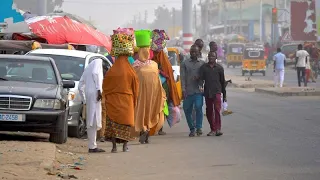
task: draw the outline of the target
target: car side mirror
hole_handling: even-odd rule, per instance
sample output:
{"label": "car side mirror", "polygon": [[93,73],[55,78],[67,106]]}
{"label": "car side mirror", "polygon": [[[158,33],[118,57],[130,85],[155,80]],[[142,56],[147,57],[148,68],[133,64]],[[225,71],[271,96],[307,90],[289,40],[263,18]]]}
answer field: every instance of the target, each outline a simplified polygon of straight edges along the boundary
{"label": "car side mirror", "polygon": [[70,89],[75,87],[75,82],[73,81],[63,81],[63,88]]}

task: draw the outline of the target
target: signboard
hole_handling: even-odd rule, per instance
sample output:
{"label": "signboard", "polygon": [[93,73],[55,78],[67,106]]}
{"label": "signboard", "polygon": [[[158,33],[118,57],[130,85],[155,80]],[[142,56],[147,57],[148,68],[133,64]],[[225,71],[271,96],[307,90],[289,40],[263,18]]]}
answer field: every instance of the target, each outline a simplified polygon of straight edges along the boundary
{"label": "signboard", "polygon": [[282,37],[281,42],[289,42],[293,41],[293,40],[289,32],[287,30],[284,35]]}
{"label": "signboard", "polygon": [[315,3],[316,15],[316,19],[317,33],[317,40],[320,41],[320,0],[316,0]]}
{"label": "signboard", "polygon": [[316,17],[315,12],[315,0],[292,0],[291,3],[291,15],[291,35],[293,40],[296,41],[316,41],[317,39]]}

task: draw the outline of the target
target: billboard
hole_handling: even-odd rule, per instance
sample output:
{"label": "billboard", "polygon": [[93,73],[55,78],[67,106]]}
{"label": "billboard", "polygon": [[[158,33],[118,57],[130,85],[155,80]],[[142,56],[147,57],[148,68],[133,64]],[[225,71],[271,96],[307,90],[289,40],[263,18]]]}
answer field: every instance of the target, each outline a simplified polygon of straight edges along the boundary
{"label": "billboard", "polygon": [[315,10],[315,0],[292,0],[291,3],[291,35],[293,40],[296,41],[316,41],[317,39],[316,15]]}
{"label": "billboard", "polygon": [[315,5],[316,9],[315,7],[316,11],[316,20],[317,34],[317,38],[319,42],[320,40],[320,0],[316,0]]}

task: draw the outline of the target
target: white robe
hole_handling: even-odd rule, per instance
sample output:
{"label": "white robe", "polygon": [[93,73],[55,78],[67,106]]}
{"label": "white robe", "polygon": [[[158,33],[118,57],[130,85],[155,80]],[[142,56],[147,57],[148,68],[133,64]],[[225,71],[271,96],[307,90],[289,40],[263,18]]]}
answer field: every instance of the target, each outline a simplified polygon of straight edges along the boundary
{"label": "white robe", "polygon": [[96,59],[89,64],[84,71],[83,75],[81,77],[78,87],[81,96],[83,101],[86,106],[86,116],[87,128],[93,127],[95,124],[98,131],[102,128],[102,124],[101,120],[102,116],[102,112],[101,101],[97,102],[97,95],[98,95],[97,91],[100,90],[102,94],[103,72],[102,63],[102,59]]}

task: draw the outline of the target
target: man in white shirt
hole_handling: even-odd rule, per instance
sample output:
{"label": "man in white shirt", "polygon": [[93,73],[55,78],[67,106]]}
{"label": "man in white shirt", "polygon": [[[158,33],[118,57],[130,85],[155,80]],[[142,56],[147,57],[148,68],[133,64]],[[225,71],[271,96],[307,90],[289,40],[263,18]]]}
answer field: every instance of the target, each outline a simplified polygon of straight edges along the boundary
{"label": "man in white shirt", "polygon": [[84,71],[79,82],[78,88],[79,92],[84,104],[86,104],[86,121],[87,125],[88,143],[89,153],[99,153],[106,152],[102,149],[98,149],[96,141],[97,137],[97,131],[102,128],[102,109],[101,105],[102,93],[102,86],[104,75],[107,70],[107,66],[102,59],[97,59],[92,61]]}
{"label": "man in white shirt", "polygon": [[277,54],[275,54],[273,58],[274,62],[274,75],[275,87],[283,87],[284,77],[285,67],[286,59],[285,55],[281,52],[281,48],[277,48]]}
{"label": "man in white shirt", "polygon": [[298,46],[298,51],[296,53],[296,62],[295,66],[297,70],[298,84],[299,87],[301,87],[301,78],[302,78],[304,82],[304,86],[307,87],[306,75],[305,72],[306,68],[307,58],[309,55],[309,53],[305,50],[303,50],[303,46],[304,45],[300,44]]}

